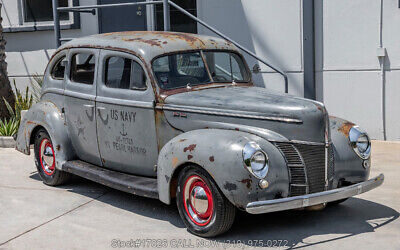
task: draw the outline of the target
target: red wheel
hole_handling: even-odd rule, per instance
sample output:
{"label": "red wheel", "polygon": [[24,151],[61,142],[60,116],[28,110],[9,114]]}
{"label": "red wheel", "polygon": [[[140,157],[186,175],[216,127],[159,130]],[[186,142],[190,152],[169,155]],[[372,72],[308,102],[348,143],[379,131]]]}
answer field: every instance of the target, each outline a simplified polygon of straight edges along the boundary
{"label": "red wheel", "polygon": [[203,226],[207,225],[210,221],[212,217],[213,213],[213,200],[211,191],[204,180],[200,176],[194,175],[189,177],[186,181],[184,186],[183,197],[184,204],[186,212],[189,217],[196,225]]}
{"label": "red wheel", "polygon": [[55,167],[55,155],[53,147],[51,141],[46,138],[45,138],[41,141],[40,146],[39,154],[40,164],[42,169],[45,174],[50,176],[54,173]]}
{"label": "red wheel", "polygon": [[35,161],[36,165],[39,175],[44,183],[48,185],[54,186],[62,184],[66,182],[70,178],[70,174],[57,169],[56,166],[56,153],[54,149],[52,141],[48,133],[44,129],[40,129],[35,135],[34,147],[35,157]]}
{"label": "red wheel", "polygon": [[190,232],[203,237],[212,237],[224,233],[232,226],[235,217],[236,209],[226,198],[219,189],[210,175],[204,170],[196,166],[188,166],[180,172],[178,179],[178,186],[176,196],[177,206],[181,217]]}

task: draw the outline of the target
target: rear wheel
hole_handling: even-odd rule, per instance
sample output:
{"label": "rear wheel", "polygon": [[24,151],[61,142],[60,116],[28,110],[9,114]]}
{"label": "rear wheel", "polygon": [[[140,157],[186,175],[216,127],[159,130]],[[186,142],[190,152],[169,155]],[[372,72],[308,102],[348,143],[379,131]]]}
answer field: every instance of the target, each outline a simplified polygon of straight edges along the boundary
{"label": "rear wheel", "polygon": [[208,173],[199,167],[191,166],[183,170],[179,176],[176,197],[177,206],[181,217],[189,231],[194,234],[204,237],[212,237],[223,233],[230,229],[234,221],[236,210],[236,208],[226,199]]}
{"label": "rear wheel", "polygon": [[55,157],[55,153],[53,145],[50,137],[44,129],[40,129],[37,133],[35,137],[34,145],[35,161],[36,165],[39,175],[44,183],[48,185],[54,186],[63,184],[70,178],[70,174],[57,169],[55,166],[56,162]]}

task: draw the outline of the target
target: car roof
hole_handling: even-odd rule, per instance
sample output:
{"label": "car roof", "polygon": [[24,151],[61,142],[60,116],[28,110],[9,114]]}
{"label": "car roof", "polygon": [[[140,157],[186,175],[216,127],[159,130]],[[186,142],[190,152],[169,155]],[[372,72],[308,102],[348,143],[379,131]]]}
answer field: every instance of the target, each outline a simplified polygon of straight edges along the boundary
{"label": "car roof", "polygon": [[127,31],[125,32],[117,32],[93,35],[75,39],[68,42],[61,46],[58,50],[62,50],[68,48],[82,47],[97,48],[113,49],[133,52],[141,57],[148,62],[158,55],[180,51],[196,50],[201,49],[206,50],[213,49],[236,50],[238,49],[230,42],[220,38],[202,35],[174,32],[150,31]]}

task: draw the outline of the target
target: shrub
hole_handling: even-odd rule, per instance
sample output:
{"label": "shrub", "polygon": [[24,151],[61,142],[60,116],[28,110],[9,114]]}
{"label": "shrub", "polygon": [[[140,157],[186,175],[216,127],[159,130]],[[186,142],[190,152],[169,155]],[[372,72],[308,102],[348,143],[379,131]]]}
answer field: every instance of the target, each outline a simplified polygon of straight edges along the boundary
{"label": "shrub", "polygon": [[19,126],[19,122],[14,117],[7,120],[5,119],[4,121],[0,119],[0,136],[11,136],[15,135],[18,131]]}

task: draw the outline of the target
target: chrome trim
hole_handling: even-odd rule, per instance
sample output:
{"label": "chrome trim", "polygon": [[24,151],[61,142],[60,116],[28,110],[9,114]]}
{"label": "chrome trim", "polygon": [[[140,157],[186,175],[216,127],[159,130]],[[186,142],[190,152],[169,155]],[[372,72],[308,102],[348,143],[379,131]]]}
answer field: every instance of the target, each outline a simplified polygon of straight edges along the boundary
{"label": "chrome trim", "polygon": [[145,108],[150,109],[154,108],[154,102],[140,101],[133,100],[129,100],[113,98],[109,97],[97,96],[96,100],[98,103],[109,104],[124,106],[134,107],[141,108]]}
{"label": "chrome trim", "polygon": [[[271,139],[267,141],[272,142],[281,143],[298,144],[308,145],[323,146],[327,144],[324,142],[314,142],[308,141],[292,140],[275,140]],[[330,141],[329,143],[331,143]]]}
{"label": "chrome trim", "polygon": [[[353,149],[355,152],[361,159],[366,160],[370,157],[371,153],[371,142],[370,138],[367,133],[363,132],[358,126],[354,126],[350,129],[349,133],[349,137],[350,145]],[[357,144],[357,140],[363,135],[364,135],[367,137],[368,145],[367,151],[363,153],[358,150]]]}
{"label": "chrome trim", "polygon": [[[259,179],[263,179],[267,175],[269,168],[269,161],[268,156],[265,151],[263,151],[257,143],[253,142],[247,142],[242,151],[243,160],[246,168],[252,175]],[[256,152],[260,152],[264,155],[265,159],[265,163],[261,170],[254,170],[251,164],[251,160],[254,155]]]}
{"label": "chrome trim", "polygon": [[182,106],[168,105],[160,106],[156,106],[156,110],[157,109],[169,111],[179,111],[193,113],[221,116],[252,119],[263,120],[267,120],[280,122],[293,123],[297,123],[299,124],[304,122],[299,119],[286,117],[272,116],[268,116],[262,113],[258,113],[253,115],[245,114],[241,114],[234,110],[223,110],[211,108],[197,109],[199,108],[188,106]]}
{"label": "chrome trim", "polygon": [[247,212],[253,214],[257,214],[273,212],[293,209],[306,207],[347,198],[364,193],[373,189],[379,186],[383,183],[384,179],[384,175],[380,173],[380,175],[367,181],[356,184],[349,186],[316,193],[299,196],[278,199],[262,201],[258,201],[252,202],[247,204],[246,209]]}
{"label": "chrome trim", "polygon": [[329,183],[328,178],[328,172],[329,156],[329,144],[326,144],[325,147],[325,190],[328,190]]}
{"label": "chrome trim", "polygon": [[[320,146],[326,145],[326,143],[324,142],[317,142],[303,141],[295,140],[291,140],[287,142],[297,144],[311,145]],[[286,141],[282,141],[280,142],[284,142]]]}
{"label": "chrome trim", "polygon": [[69,90],[65,90],[63,95],[66,96],[70,97],[75,98],[86,100],[94,101],[96,100],[96,96],[92,94],[81,93]]}
{"label": "chrome trim", "polygon": [[42,91],[41,96],[42,96],[49,93],[56,94],[64,95],[64,89],[56,88],[46,88],[46,89]]}

